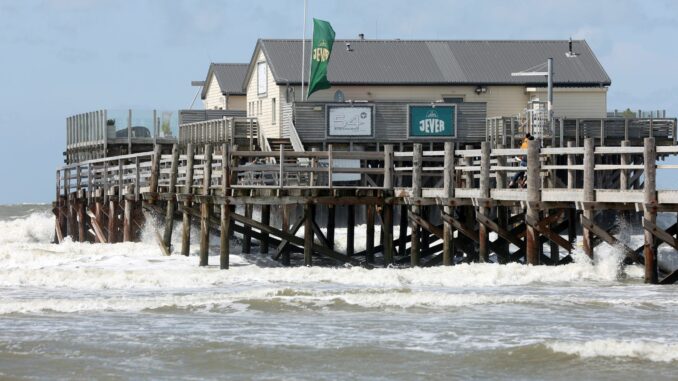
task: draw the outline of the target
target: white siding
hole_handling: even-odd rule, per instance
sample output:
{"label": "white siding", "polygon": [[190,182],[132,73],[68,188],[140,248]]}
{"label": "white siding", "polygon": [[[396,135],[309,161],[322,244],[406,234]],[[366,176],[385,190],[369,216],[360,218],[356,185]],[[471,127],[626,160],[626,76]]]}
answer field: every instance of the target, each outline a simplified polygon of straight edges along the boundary
{"label": "white siding", "polygon": [[228,109],[231,110],[246,110],[246,96],[244,95],[229,95],[228,98]]}
{"label": "white siding", "polygon": [[219,86],[216,76],[213,73],[210,79],[209,79],[206,97],[203,101],[205,109],[225,109],[225,98]]}
{"label": "white siding", "polygon": [[[250,77],[247,87],[247,100],[246,109],[248,109],[248,116],[256,116],[263,135],[267,138],[278,138],[282,137],[281,108],[281,91],[284,96],[284,87],[277,86],[270,68],[266,65],[267,77],[267,93],[262,95],[258,94],[256,64],[254,71]],[[271,98],[276,98],[276,102],[277,116],[275,125],[272,122]],[[260,52],[256,62],[265,62],[264,52]],[[253,110],[247,107],[247,104],[253,104]],[[257,112],[260,104],[261,110]]]}
{"label": "white siding", "polygon": [[[607,115],[607,104],[606,102],[607,88],[554,88],[554,114],[556,117],[579,118],[605,118]],[[527,89],[530,97],[539,98],[540,101],[547,101],[547,95],[544,89],[541,88],[537,89]]]}

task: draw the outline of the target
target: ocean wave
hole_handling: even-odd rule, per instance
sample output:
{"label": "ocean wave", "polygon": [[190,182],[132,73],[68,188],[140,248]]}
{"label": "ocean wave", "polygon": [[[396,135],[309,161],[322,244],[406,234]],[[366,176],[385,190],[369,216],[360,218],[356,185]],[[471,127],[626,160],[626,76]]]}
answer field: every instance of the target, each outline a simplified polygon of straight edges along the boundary
{"label": "ocean wave", "polygon": [[630,341],[605,339],[580,342],[568,342],[558,341],[546,343],[547,348],[555,352],[578,356],[582,358],[588,358],[603,357],[648,360],[655,362],[674,362],[678,361],[678,345],[642,340],[632,340]]}

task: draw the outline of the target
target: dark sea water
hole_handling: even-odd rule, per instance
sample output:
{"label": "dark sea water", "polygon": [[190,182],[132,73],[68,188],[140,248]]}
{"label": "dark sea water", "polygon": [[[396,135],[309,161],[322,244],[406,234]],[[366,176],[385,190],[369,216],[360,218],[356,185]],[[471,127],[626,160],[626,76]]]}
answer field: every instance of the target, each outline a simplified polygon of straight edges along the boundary
{"label": "dark sea water", "polygon": [[140,243],[105,245],[73,243],[51,244],[54,222],[47,205],[0,206],[0,379],[111,379],[364,380],[466,379],[583,380],[594,379],[617,380],[628,379],[669,380],[678,378],[678,286],[649,286],[642,283],[643,269],[632,265],[619,274],[620,255],[614,248],[600,246],[594,263],[578,253],[574,264],[558,267],[479,264],[420,269],[284,268],[256,254],[243,256],[232,250],[230,271],[221,271],[215,266],[198,268],[197,241],[191,257],[162,256],[147,226],[149,238]]}

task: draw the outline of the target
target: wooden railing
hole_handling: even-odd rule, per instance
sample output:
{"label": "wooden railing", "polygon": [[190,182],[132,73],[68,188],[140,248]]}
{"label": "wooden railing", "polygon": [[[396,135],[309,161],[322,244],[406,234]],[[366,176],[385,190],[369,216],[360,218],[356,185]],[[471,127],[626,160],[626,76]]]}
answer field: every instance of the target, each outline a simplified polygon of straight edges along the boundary
{"label": "wooden railing", "polygon": [[183,124],[179,128],[179,143],[184,144],[190,143],[197,144],[204,144],[208,143],[215,144],[227,143],[233,145],[237,145],[251,150],[255,149],[259,139],[259,128],[256,118],[236,117],[223,117],[223,118]]}
{"label": "wooden railing", "polygon": [[[644,203],[644,189],[628,189],[632,183],[639,185],[641,176],[649,168],[644,162],[654,155],[678,154],[677,146],[655,146],[653,138],[647,138],[644,146],[593,147],[593,139],[586,139],[584,147],[539,148],[539,140],[529,144],[534,156],[522,149],[491,149],[488,143],[483,143],[481,149],[454,150],[454,143],[445,143],[445,151],[423,151],[421,144],[415,144],[412,152],[393,152],[392,145],[383,145],[384,151],[373,152],[335,151],[330,144],[328,151],[293,152],[231,151],[228,145],[215,146],[207,145],[203,154],[194,154],[194,146],[189,144],[187,153],[180,154],[176,145],[171,155],[161,155],[158,148],[153,152],[98,159],[61,167],[57,171],[57,196],[83,191],[86,197],[134,194],[137,200],[141,192],[164,193],[176,187],[177,193],[196,194],[222,193],[223,189],[277,189],[282,190],[327,189],[343,189],[392,191],[394,196],[411,199],[415,202],[446,204],[446,199],[500,202],[525,202],[531,200],[529,188],[508,188],[509,180],[516,172],[527,172],[527,178],[537,178],[534,200],[542,202],[575,203],[584,208],[586,203]],[[658,190],[658,204],[678,204],[678,190]],[[596,186],[595,177],[611,171],[620,179]],[[601,160],[596,161],[597,156],[609,158],[618,157],[618,164],[607,164]],[[678,169],[674,164],[654,164],[651,169]],[[518,158],[527,155],[527,167],[520,167]],[[207,172],[210,180],[204,181]],[[611,184],[619,184],[612,190]],[[205,183],[210,187],[206,193]],[[227,177],[229,184],[224,187]]]}

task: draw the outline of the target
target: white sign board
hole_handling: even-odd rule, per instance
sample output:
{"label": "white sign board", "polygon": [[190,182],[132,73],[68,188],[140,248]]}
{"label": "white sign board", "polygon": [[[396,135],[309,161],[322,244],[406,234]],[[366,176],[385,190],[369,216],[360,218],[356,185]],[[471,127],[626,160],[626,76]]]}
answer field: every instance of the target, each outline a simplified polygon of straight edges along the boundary
{"label": "white sign board", "polygon": [[372,126],[372,120],[373,108],[370,106],[328,106],[328,111],[327,115],[328,121],[328,131],[327,135],[331,137],[369,137],[373,135]]}
{"label": "white sign board", "polygon": [[[362,178],[360,173],[332,173],[332,184],[337,183],[358,181]],[[348,159],[333,159],[333,168],[360,168],[361,165],[360,160]],[[322,158],[319,162],[321,167],[327,168],[328,164],[328,160]]]}

